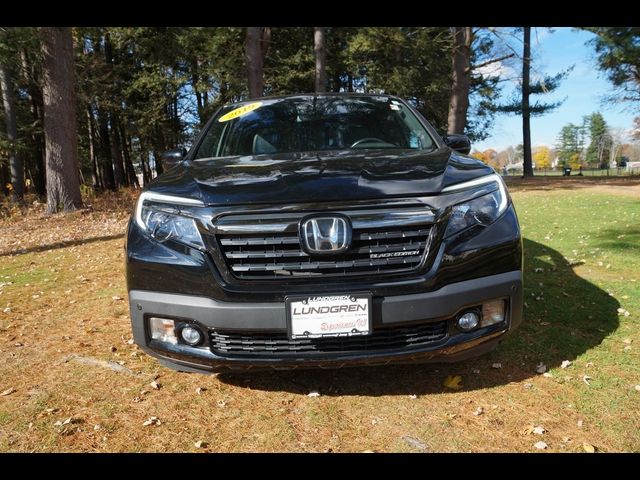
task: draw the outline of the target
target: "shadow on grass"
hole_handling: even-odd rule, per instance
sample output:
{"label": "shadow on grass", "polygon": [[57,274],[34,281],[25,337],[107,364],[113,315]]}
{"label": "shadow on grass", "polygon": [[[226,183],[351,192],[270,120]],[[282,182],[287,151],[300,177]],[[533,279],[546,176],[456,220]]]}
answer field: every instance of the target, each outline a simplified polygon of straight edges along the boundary
{"label": "shadow on grass", "polygon": [[[535,375],[536,364],[543,362],[549,369],[559,367],[563,360],[573,360],[599,344],[618,327],[617,300],[600,288],[576,275],[570,265],[560,253],[542,244],[525,239],[525,318],[522,325],[494,351],[481,357],[454,364],[426,364],[347,368],[338,370],[302,370],[253,373],[224,373],[218,375],[218,379],[229,384],[267,391],[284,391],[307,395],[312,389],[329,396],[355,395],[366,396],[427,394],[444,392],[443,381],[447,375],[461,375],[464,390],[482,389],[525,380]],[[502,369],[491,368],[493,363],[501,363]]]}
{"label": "shadow on grass", "polygon": [[88,244],[97,242],[114,240],[117,239],[124,238],[124,233],[111,235],[94,237],[84,239],[64,241],[52,243],[53,244],[42,245],[5,252],[0,252],[0,257],[40,252]]}
{"label": "shadow on grass", "polygon": [[617,227],[604,229],[596,234],[594,239],[597,246],[604,248],[622,251],[631,251],[640,248],[640,227],[635,226],[633,227]]}

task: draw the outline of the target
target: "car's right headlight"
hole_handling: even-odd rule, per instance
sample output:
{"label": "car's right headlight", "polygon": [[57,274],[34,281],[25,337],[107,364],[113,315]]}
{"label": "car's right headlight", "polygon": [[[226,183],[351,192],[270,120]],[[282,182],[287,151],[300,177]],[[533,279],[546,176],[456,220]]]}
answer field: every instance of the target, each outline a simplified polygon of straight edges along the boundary
{"label": "car's right headlight", "polygon": [[487,226],[499,218],[506,209],[508,204],[508,199],[505,186],[502,180],[497,174],[494,174],[451,186],[443,189],[443,193],[449,193],[455,191],[493,183],[497,183],[498,188],[494,191],[471,200],[458,204],[452,206],[445,235],[447,237],[455,234],[474,226],[479,225]]}
{"label": "car's right headlight", "polygon": [[160,242],[164,242],[170,239],[200,249],[204,248],[204,244],[196,223],[195,219],[181,214],[179,206],[203,206],[204,204],[199,200],[189,198],[172,196],[146,191],[141,194],[137,204],[135,218],[137,224],[151,236]]}

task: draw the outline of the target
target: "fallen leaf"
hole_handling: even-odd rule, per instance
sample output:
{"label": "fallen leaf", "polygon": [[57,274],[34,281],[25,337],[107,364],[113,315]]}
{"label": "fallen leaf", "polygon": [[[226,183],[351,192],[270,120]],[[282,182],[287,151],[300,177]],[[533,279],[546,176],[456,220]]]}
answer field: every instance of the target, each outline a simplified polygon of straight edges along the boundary
{"label": "fallen leaf", "polygon": [[567,443],[571,441],[571,437],[566,436],[562,438],[562,442]]}
{"label": "fallen leaf", "polygon": [[116,352],[117,350],[118,349],[114,346],[111,346],[110,349],[111,352]]}
{"label": "fallen leaf", "polygon": [[640,384],[636,385],[634,386],[636,387],[634,387],[636,391],[640,392]]}
{"label": "fallen leaf", "polygon": [[446,388],[449,388],[453,390],[458,390],[462,389],[462,384],[461,386],[462,378],[459,374],[455,376],[447,376],[444,381],[443,384]]}
{"label": "fallen leaf", "polygon": [[532,433],[539,435],[541,435],[545,433],[547,431],[541,426],[537,426],[533,428]]}
{"label": "fallen leaf", "polygon": [[545,364],[541,362],[536,366],[536,367],[535,371],[539,374],[544,374],[547,370],[547,368]]}
{"label": "fallen leaf", "polygon": [[583,442],[582,447],[585,452],[590,453],[594,453],[596,452],[596,448],[592,445],[586,442]]}
{"label": "fallen leaf", "polygon": [[404,443],[406,443],[415,448],[422,451],[426,451],[427,450],[427,446],[424,442],[417,438],[409,436],[405,436],[401,438],[406,442]]}
{"label": "fallen leaf", "polygon": [[226,406],[226,402],[222,400],[218,400],[220,401],[217,401],[217,406],[220,408],[222,408]]}
{"label": "fallen leaf", "polygon": [[315,398],[320,397],[320,393],[316,391],[311,391],[307,396],[311,398]]}
{"label": "fallen leaf", "polygon": [[123,297],[119,296],[112,296],[112,300],[117,301],[122,301],[124,300]]}
{"label": "fallen leaf", "polygon": [[543,441],[539,441],[534,444],[534,447],[537,449],[543,450],[548,448],[548,447],[547,443]]}
{"label": "fallen leaf", "polygon": [[152,416],[147,419],[147,420],[143,422],[143,426],[149,426],[154,425],[158,426],[161,425],[161,422],[158,417],[154,416]]}
{"label": "fallen leaf", "polygon": [[409,395],[409,398],[412,399],[416,399],[417,397],[417,395],[413,394]]}
{"label": "fallen leaf", "polygon": [[565,369],[572,365],[572,362],[568,360],[563,360],[561,364],[561,368]]}
{"label": "fallen leaf", "polygon": [[11,394],[16,392],[17,390],[11,387],[5,390],[0,393],[0,396],[7,396]]}
{"label": "fallen leaf", "polygon": [[484,412],[484,408],[480,406],[473,412],[473,416],[474,415],[478,416],[483,414]]}
{"label": "fallen leaf", "polygon": [[375,451],[371,450],[365,450],[360,453],[375,453]]}
{"label": "fallen leaf", "polygon": [[533,384],[529,383],[525,383],[524,386],[525,389],[529,389],[533,388]]}
{"label": "fallen leaf", "polygon": [[583,375],[582,380],[583,380],[585,384],[590,385],[590,383],[589,381],[593,378],[587,375]]}
{"label": "fallen leaf", "polygon": [[155,381],[151,381],[149,385],[153,388],[157,390],[159,390],[161,388],[161,384]]}
{"label": "fallen leaf", "polygon": [[54,423],[54,426],[64,426],[72,424],[78,424],[83,422],[84,421],[80,418],[71,416],[62,421],[59,420]]}
{"label": "fallen leaf", "polygon": [[581,428],[583,425],[583,420],[581,419],[580,418],[577,422],[577,426]]}
{"label": "fallen leaf", "polygon": [[196,393],[200,395],[201,393],[202,395],[202,392],[206,391],[206,388],[198,387],[197,387],[195,391],[196,391]]}
{"label": "fallen leaf", "polygon": [[472,373],[476,374],[480,374],[480,372],[481,374],[480,369],[474,369],[473,368]]}
{"label": "fallen leaf", "polygon": [[201,440],[194,442],[194,446],[197,448],[207,448],[208,444],[207,442]]}
{"label": "fallen leaf", "polygon": [[631,345],[632,341],[632,339],[628,338],[624,338],[622,342],[626,345]]}
{"label": "fallen leaf", "polygon": [[545,372],[544,374],[543,372],[543,377],[549,378],[553,378],[553,375],[551,373],[547,372]]}
{"label": "fallen leaf", "polygon": [[502,364],[500,363],[494,363],[490,366],[495,369],[500,369],[502,368]]}

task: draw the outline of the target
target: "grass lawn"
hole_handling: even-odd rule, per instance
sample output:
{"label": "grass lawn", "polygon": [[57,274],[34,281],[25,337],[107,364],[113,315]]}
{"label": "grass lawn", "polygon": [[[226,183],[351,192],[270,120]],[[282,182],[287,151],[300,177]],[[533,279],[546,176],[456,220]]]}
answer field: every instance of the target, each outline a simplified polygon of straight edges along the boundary
{"label": "grass lawn", "polygon": [[[381,367],[338,370],[206,375],[176,373],[161,366],[132,346],[123,269],[123,235],[127,214],[125,206],[132,200],[98,199],[92,211],[48,218],[34,212],[23,219],[0,219],[0,451],[312,451],[319,452],[404,451],[568,451],[640,451],[640,186],[588,185],[576,188],[541,189],[535,182],[515,185],[512,192],[525,238],[525,321],[520,329],[491,354],[455,365]],[[455,392],[442,386],[448,375],[461,375],[463,388]],[[535,372],[541,362],[547,369],[546,376]],[[533,447],[538,441],[547,444],[544,450]],[[307,397],[311,391],[319,391],[320,397]],[[143,425],[151,417],[158,417],[151,425]]]}

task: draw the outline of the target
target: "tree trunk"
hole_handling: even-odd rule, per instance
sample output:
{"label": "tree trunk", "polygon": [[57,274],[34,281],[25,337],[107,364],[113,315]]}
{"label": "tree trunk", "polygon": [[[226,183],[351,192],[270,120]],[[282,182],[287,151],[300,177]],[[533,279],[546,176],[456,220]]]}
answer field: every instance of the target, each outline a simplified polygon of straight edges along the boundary
{"label": "tree trunk", "polygon": [[531,27],[524,27],[523,71],[522,78],[522,105],[523,127],[523,177],[533,177],[531,144],[530,123],[530,107],[529,103],[530,89],[530,41]]}
{"label": "tree trunk", "polygon": [[147,161],[149,157],[149,152],[146,148],[142,143],[140,146],[141,158],[141,165],[143,177],[143,184],[146,185],[151,181],[152,177],[151,173],[150,168]]}
{"label": "tree trunk", "polygon": [[8,169],[6,164],[2,163],[1,165],[0,163],[0,190],[3,194],[8,195],[9,193],[7,189],[6,190],[6,185],[9,183],[10,177]]}
{"label": "tree trunk", "polygon": [[46,27],[41,29],[43,62],[44,131],[45,135],[47,202],[47,213],[55,213],[61,205],[64,211],[74,210],[83,206],[79,186],[76,117],[75,103],[76,99],[74,69],[73,45],[71,27]]}
{"label": "tree trunk", "polygon": [[95,124],[91,106],[87,105],[86,113],[87,115],[87,128],[89,136],[89,153],[92,166],[92,186],[94,190],[100,190],[103,188],[99,171],[96,152],[96,141]]}
{"label": "tree trunk", "polygon": [[117,117],[114,120],[115,114],[109,115],[110,135],[110,146],[111,156],[114,166],[114,177],[117,187],[129,186],[125,175],[125,171],[123,165],[123,161],[119,136],[117,130]]}
{"label": "tree trunk", "polygon": [[[26,85],[26,91],[29,102],[33,125],[43,126],[42,106],[43,102],[42,97],[41,82],[38,73],[28,49],[24,47],[20,53],[21,59],[23,80]],[[32,147],[31,152],[31,162],[27,162],[25,158],[25,169],[29,163],[29,169],[34,189],[37,194],[41,196],[46,195],[45,175],[45,158],[44,139],[41,131],[33,130],[31,136]]]}
{"label": "tree trunk", "polygon": [[202,125],[203,123],[203,111],[204,107],[203,102],[203,98],[202,94],[199,89],[198,85],[200,80],[199,69],[199,61],[195,58],[191,63],[191,77],[192,87],[194,91],[196,98],[196,103],[199,123]]}
{"label": "tree trunk", "polygon": [[265,50],[262,44],[263,38],[263,27],[246,27],[246,34],[245,51],[247,66],[249,96],[252,98],[257,98],[263,95],[264,84],[263,73],[264,54]]}
{"label": "tree trunk", "polygon": [[453,27],[453,42],[454,46],[452,56],[452,90],[449,107],[448,118],[448,126],[447,133],[452,134],[463,134],[467,121],[467,115],[469,104],[469,98],[471,75],[471,62],[473,35],[472,27]]}
{"label": "tree trunk", "polygon": [[140,187],[139,183],[131,158],[130,148],[130,144],[125,131],[122,121],[118,121],[117,129],[120,139],[120,144],[122,148],[122,156],[124,160],[126,175],[128,178],[128,184],[131,186]]}
{"label": "tree trunk", "polygon": [[314,27],[314,41],[315,63],[315,93],[322,93],[326,92],[327,84],[326,61],[326,53],[325,31],[323,27]]}
{"label": "tree trunk", "polygon": [[0,64],[0,90],[2,94],[5,117],[5,122],[7,138],[10,144],[9,161],[11,177],[12,193],[12,200],[15,202],[22,202],[24,194],[24,165],[21,157],[17,151],[17,131],[16,114],[13,84],[10,72],[5,65]]}
{"label": "tree trunk", "polygon": [[108,124],[108,117],[98,104],[97,108],[98,126],[98,135],[99,139],[98,146],[98,156],[102,179],[103,189],[116,190],[115,176],[113,168],[113,164],[111,156],[111,148]]}

